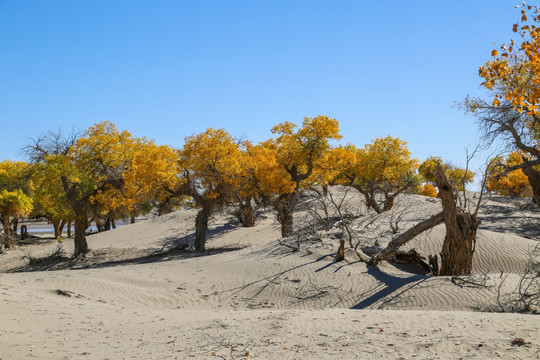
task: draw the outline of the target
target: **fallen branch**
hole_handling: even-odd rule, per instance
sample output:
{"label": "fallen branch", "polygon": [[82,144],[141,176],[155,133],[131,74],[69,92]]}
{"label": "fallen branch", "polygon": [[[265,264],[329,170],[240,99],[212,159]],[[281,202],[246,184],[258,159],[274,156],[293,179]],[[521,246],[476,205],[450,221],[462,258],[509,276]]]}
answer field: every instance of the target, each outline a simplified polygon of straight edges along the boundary
{"label": "fallen branch", "polygon": [[420,234],[436,226],[444,221],[444,217],[442,212],[441,212],[417,224],[408,230],[391,241],[385,249],[376,255],[371,258],[369,262],[370,265],[377,265],[380,261],[385,260],[395,255],[400,247]]}

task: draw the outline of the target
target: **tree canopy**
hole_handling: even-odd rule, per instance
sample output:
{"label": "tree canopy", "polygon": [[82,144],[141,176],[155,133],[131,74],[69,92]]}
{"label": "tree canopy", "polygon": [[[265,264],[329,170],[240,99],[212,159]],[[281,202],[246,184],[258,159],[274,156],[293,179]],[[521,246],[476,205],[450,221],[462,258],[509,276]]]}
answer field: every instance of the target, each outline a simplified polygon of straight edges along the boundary
{"label": "tree canopy", "polygon": [[[367,206],[379,213],[389,210],[393,207],[394,199],[401,193],[418,185],[419,179],[416,173],[418,166],[418,160],[411,158],[406,142],[389,135],[383,138],[377,138],[363,148],[349,147],[349,150],[355,153],[355,160],[345,170],[341,177],[345,184],[352,186],[365,196]],[[378,194],[383,196],[382,204],[378,199]]]}
{"label": "tree canopy", "polygon": [[[363,194],[369,207],[378,212],[391,209],[395,198],[399,193],[416,191],[435,196],[428,169],[443,161],[435,157],[421,165],[418,173],[418,160],[412,158],[405,141],[389,136],[375,139],[360,149],[352,144],[340,145],[339,122],[335,119],[321,115],[304,118],[300,126],[290,122],[279,123],[270,130],[275,136],[257,144],[235,138],[225,130],[210,128],[203,132],[186,137],[183,146],[177,149],[157,144],[152,140],[132,136],[128,131],[120,130],[111,122],[97,123],[81,134],[48,133],[33,140],[25,149],[34,165],[20,164],[33,169],[21,184],[27,187],[15,194],[29,194],[34,197],[29,202],[23,196],[16,210],[9,210],[9,216],[27,214],[34,206],[36,215],[46,216],[54,225],[58,237],[64,224],[73,221],[75,225],[75,256],[88,252],[85,233],[92,219],[106,219],[131,218],[155,209],[162,210],[181,199],[189,199],[188,203],[198,208],[195,224],[195,251],[206,252],[206,232],[210,218],[216,212],[233,205],[238,209],[234,212],[245,227],[255,224],[254,203],[258,206],[273,205],[284,237],[292,235],[294,230],[293,216],[303,189],[339,184],[353,186]],[[458,179],[464,175],[459,168],[447,166],[448,177]],[[421,190],[417,189],[422,181],[421,173],[426,183]],[[467,179],[462,185],[473,179],[469,172]],[[0,165],[0,180],[4,181]],[[34,185],[35,191],[27,191]]]}
{"label": "tree canopy", "polygon": [[185,146],[180,150],[179,164],[181,173],[180,194],[191,196],[201,208],[197,215],[196,222],[196,232],[195,249],[199,252],[205,252],[206,232],[209,219],[213,212],[217,210],[227,202],[231,200],[233,189],[239,186],[244,170],[242,166],[242,153],[238,142],[228,133],[223,129],[208,128],[205,132],[185,138]]}
{"label": "tree canopy", "polygon": [[505,170],[522,163],[525,155],[517,151],[516,151],[509,154],[507,157],[499,156],[492,160],[490,163],[487,174],[488,176],[486,186],[489,191],[493,191],[503,196],[522,197],[528,197],[532,196],[532,190],[527,177],[520,168],[509,172]]}
{"label": "tree canopy", "polygon": [[487,100],[481,99],[466,99],[465,104],[466,109],[474,113],[479,119],[486,140],[489,144],[496,138],[500,138],[507,143],[512,151],[519,150],[525,155],[520,162],[506,168],[506,172],[521,169],[528,179],[533,191],[533,197],[536,202],[540,202],[540,171],[534,167],[540,164],[540,52],[540,31],[537,25],[540,21],[540,10],[536,7],[524,5],[521,11],[521,18],[519,23],[513,25],[513,30],[518,36],[517,40],[512,39],[507,43],[503,43],[498,49],[494,49],[491,54],[492,58],[479,68],[479,74],[484,80],[482,84],[489,92],[490,96]]}
{"label": "tree canopy", "polygon": [[293,235],[293,212],[298,200],[298,191],[313,185],[317,179],[315,170],[323,162],[330,148],[330,141],[341,139],[338,120],[321,115],[313,118],[305,117],[300,128],[296,129],[297,125],[289,122],[280,123],[272,128],[272,133],[277,134],[275,138],[268,140],[261,145],[271,150],[267,153],[276,158],[269,163],[277,165],[277,173],[284,177],[279,183],[286,184],[277,195],[274,204],[282,229],[282,237]]}
{"label": "tree canopy", "polygon": [[33,209],[33,201],[31,197],[32,185],[28,178],[29,164],[18,161],[5,160],[0,163],[0,220],[3,226],[3,230],[6,235],[10,235],[10,228],[11,222],[19,217],[28,215]]}

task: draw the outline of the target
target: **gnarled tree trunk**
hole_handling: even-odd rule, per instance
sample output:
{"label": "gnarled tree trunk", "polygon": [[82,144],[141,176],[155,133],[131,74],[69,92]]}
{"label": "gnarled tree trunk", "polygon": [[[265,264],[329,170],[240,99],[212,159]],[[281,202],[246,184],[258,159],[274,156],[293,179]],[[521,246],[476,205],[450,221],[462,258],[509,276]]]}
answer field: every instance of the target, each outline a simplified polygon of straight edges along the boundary
{"label": "gnarled tree trunk", "polygon": [[376,200],[376,195],[374,191],[366,190],[361,187],[357,186],[353,186],[362,194],[363,194],[366,202],[366,207],[371,208],[378,214],[382,213],[384,210],[380,208],[380,207]]}
{"label": "gnarled tree trunk", "polygon": [[86,254],[88,251],[88,247],[86,239],[85,234],[88,224],[85,210],[81,212],[76,211],[75,226],[75,230],[74,243],[75,247],[74,252],[74,256],[76,257],[82,254]]}
{"label": "gnarled tree trunk", "polygon": [[10,216],[9,212],[5,211],[2,218],[2,222],[4,233],[5,235],[9,237],[10,233]]}
{"label": "gnarled tree trunk", "polygon": [[111,230],[111,218],[108,216],[107,216],[104,221],[104,231],[108,231]]}
{"label": "gnarled tree trunk", "polygon": [[17,234],[19,220],[17,216],[12,220],[11,224],[12,226],[12,234],[15,235]]}
{"label": "gnarled tree trunk", "polygon": [[530,166],[526,166],[522,168],[523,173],[526,175],[533,191],[533,200],[535,203],[540,205],[540,171],[538,171],[534,169]]}
{"label": "gnarled tree trunk", "polygon": [[239,207],[233,214],[242,224],[243,227],[253,227],[255,224],[255,220],[256,220],[251,197],[248,197],[244,200],[239,202]]}
{"label": "gnarled tree trunk", "polygon": [[88,206],[90,202],[88,197],[80,199],[79,197],[76,184],[70,185],[66,176],[62,176],[61,178],[65,193],[69,204],[75,214],[75,225],[74,248],[74,256],[76,257],[82,254],[86,254],[88,251],[88,247],[85,235],[86,230],[88,227],[88,221],[87,214]]}
{"label": "gnarled tree trunk", "polygon": [[293,215],[294,207],[296,203],[296,193],[289,193],[291,194],[280,195],[279,200],[275,203],[275,207],[278,216],[278,220],[281,225],[281,229],[282,237],[288,237],[293,235],[294,229],[294,220]]}
{"label": "gnarled tree trunk", "polygon": [[448,180],[442,168],[438,166],[435,170],[437,186],[439,190],[439,196],[442,201],[443,209],[442,213],[437,214],[428,219],[417,224],[390,242],[386,249],[371,258],[370,264],[376,265],[381,261],[397,255],[401,246],[419,234],[439,224],[444,221],[446,229],[446,234],[441,253],[440,253],[442,264],[439,271],[437,257],[429,256],[429,264],[424,264],[435,274],[455,276],[453,275],[469,275],[472,270],[472,259],[474,252],[476,241],[476,233],[479,225],[479,221],[475,216],[457,207],[456,194],[454,187]]}
{"label": "gnarled tree trunk", "polygon": [[196,230],[195,247],[195,251],[199,253],[204,253],[205,251],[206,233],[209,219],[211,214],[212,208],[211,204],[204,204],[202,209],[197,213],[196,220]]}
{"label": "gnarled tree trunk", "polygon": [[440,275],[447,275],[451,276],[460,275],[470,275],[472,270],[472,260],[476,242],[476,234],[479,224],[479,220],[473,215],[457,207],[456,194],[454,187],[448,180],[443,169],[440,167],[435,168],[436,181],[443,207],[443,213],[446,230],[446,234],[441,253],[441,263]]}

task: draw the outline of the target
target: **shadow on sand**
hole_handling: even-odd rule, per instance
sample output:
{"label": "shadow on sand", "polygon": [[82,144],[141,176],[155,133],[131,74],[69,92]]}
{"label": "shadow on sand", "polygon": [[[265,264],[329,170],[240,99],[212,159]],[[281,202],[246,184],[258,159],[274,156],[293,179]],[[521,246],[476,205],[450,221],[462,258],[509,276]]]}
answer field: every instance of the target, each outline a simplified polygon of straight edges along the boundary
{"label": "shadow on sand", "polygon": [[[197,253],[188,248],[193,245],[195,238],[195,232],[191,233],[182,237],[170,237],[163,240],[160,245],[162,245],[161,249],[153,249],[107,248],[90,250],[86,255],[75,258],[67,255],[59,249],[57,249],[49,255],[39,258],[26,255],[23,257],[27,260],[27,264],[16,268],[10,269],[6,272],[30,272],[41,271],[74,270],[144,264],[213,255],[238,250],[242,247],[212,248],[208,243],[215,236],[234,230],[237,226],[231,223],[227,223],[222,225],[208,229],[207,232],[207,251],[204,253]],[[42,244],[51,241],[47,239],[36,238],[29,241],[26,245]]]}
{"label": "shadow on sand", "polygon": [[[6,271],[11,273],[18,272],[53,271],[62,270],[76,270],[111,267],[130,265],[148,264],[152,263],[214,255],[241,249],[241,248],[210,249],[204,253],[199,253],[180,247],[177,247],[164,251],[121,249],[106,249],[90,250],[88,254],[76,258],[70,257],[64,255],[56,254],[39,258],[30,258],[28,264]],[[110,260],[112,256],[117,260]]]}
{"label": "shadow on sand", "polygon": [[377,307],[379,310],[387,304],[400,297],[404,293],[419,285],[430,277],[423,275],[414,275],[406,278],[393,276],[383,272],[372,266],[368,266],[368,273],[381,282],[386,285],[385,287],[350,308],[353,309],[365,309],[375,304],[380,301],[380,303]]}

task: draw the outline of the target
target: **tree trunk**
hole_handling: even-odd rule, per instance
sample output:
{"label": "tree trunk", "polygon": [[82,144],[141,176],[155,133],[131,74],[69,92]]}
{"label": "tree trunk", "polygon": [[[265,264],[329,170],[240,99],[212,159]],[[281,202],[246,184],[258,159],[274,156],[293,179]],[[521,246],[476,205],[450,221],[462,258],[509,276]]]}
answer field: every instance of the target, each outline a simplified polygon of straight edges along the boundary
{"label": "tree trunk", "polygon": [[135,216],[131,216],[130,221],[131,224],[134,224],[135,222]]}
{"label": "tree trunk", "polygon": [[25,224],[21,225],[20,234],[21,240],[25,240],[29,237],[27,227],[27,225],[23,225]]}
{"label": "tree trunk", "polygon": [[58,220],[52,220],[52,222],[54,230],[54,236],[57,240],[61,235],[60,226],[60,221]]}
{"label": "tree trunk", "polygon": [[66,226],[66,221],[64,219],[62,220],[61,221],[59,227],[59,235],[61,238],[63,231],[65,224]]}
{"label": "tree trunk", "polygon": [[4,230],[4,234],[9,237],[10,233],[10,216],[9,212],[5,212],[3,215],[2,219],[2,223]]}
{"label": "tree trunk", "polygon": [[438,166],[435,171],[437,185],[442,202],[444,219],[446,230],[446,234],[441,253],[441,263],[440,275],[454,276],[459,275],[470,275],[472,270],[472,260],[476,242],[476,234],[479,224],[475,216],[457,207],[455,190],[448,180],[442,168]]}
{"label": "tree trunk", "polygon": [[86,208],[82,202],[78,202],[73,208],[75,215],[75,219],[74,250],[74,256],[76,257],[82,254],[86,254],[88,251],[88,247],[86,239],[86,230],[90,224],[88,221]]}
{"label": "tree trunk", "polygon": [[527,176],[529,183],[531,186],[533,193],[533,200],[536,204],[540,204],[540,171],[538,171],[534,169],[530,166],[526,166],[522,168],[523,173]]}
{"label": "tree trunk", "polygon": [[98,233],[105,231],[106,227],[106,221],[100,217],[96,215],[94,218],[94,222],[96,226]]}
{"label": "tree trunk", "polygon": [[72,221],[68,221],[67,224],[67,237],[70,238],[72,237],[72,230],[71,232]]}
{"label": "tree trunk", "polygon": [[294,225],[293,212],[295,203],[296,193],[281,195],[278,200],[275,204],[275,208],[278,214],[278,220],[281,225],[281,231],[282,237],[288,237],[293,235],[294,231]]}
{"label": "tree trunk", "polygon": [[111,218],[107,216],[105,220],[104,227],[104,231],[108,231],[111,230]]}
{"label": "tree trunk", "polygon": [[378,214],[382,213],[383,211],[380,207],[376,200],[375,194],[373,191],[367,190],[364,189],[358,186],[354,186],[360,193],[364,195],[366,203],[366,207],[367,205],[368,209],[371,208]]}
{"label": "tree trunk", "polygon": [[195,247],[195,251],[199,253],[204,253],[205,251],[206,234],[208,223],[209,218],[211,214],[212,209],[210,205],[205,204],[201,210],[197,213],[196,220],[196,230]]}
{"label": "tree trunk", "polygon": [[167,200],[158,204],[158,216],[161,216],[172,212],[173,210],[172,206],[170,202],[172,200],[168,199]]}
{"label": "tree trunk", "polygon": [[86,240],[85,233],[89,223],[88,224],[87,212],[90,202],[89,197],[81,198],[76,185],[70,185],[66,176],[62,176],[61,178],[65,193],[69,204],[75,214],[75,226],[74,249],[74,255],[75,257],[88,252],[88,246]]}
{"label": "tree trunk", "polygon": [[383,211],[387,211],[391,210],[394,204],[394,201],[395,197],[387,197],[383,207]]}
{"label": "tree trunk", "polygon": [[75,230],[74,243],[75,247],[74,252],[74,256],[76,257],[82,254],[86,254],[88,251],[88,247],[86,239],[85,234],[88,224],[85,211],[81,214],[77,215],[75,219]]}
{"label": "tree trunk", "polygon": [[252,201],[251,197],[249,197],[243,202],[241,202],[240,215],[243,227],[253,227],[255,224],[255,217],[254,210],[252,205]]}
{"label": "tree trunk", "polygon": [[116,226],[114,218],[111,218],[111,225],[112,229],[116,229]]}
{"label": "tree trunk", "polygon": [[392,209],[394,204],[394,202],[398,195],[399,195],[411,187],[413,185],[408,183],[409,184],[404,185],[397,189],[394,193],[390,193],[386,191],[384,191],[385,203],[384,201],[383,211],[388,211]]}
{"label": "tree trunk", "polygon": [[13,235],[16,235],[17,233],[18,225],[18,221],[19,221],[18,217],[15,217],[12,222],[12,231]]}

